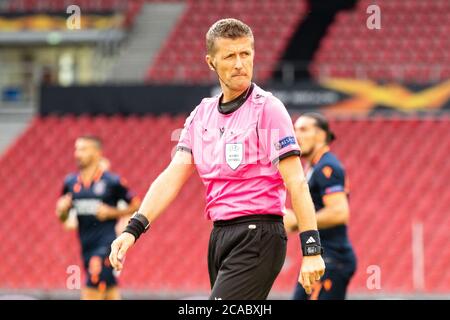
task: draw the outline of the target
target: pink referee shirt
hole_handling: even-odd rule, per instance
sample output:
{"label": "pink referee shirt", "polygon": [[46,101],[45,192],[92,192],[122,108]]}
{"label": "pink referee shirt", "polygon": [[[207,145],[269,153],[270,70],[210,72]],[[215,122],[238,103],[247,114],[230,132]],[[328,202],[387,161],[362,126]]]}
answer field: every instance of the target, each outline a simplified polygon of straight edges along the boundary
{"label": "pink referee shirt", "polygon": [[300,156],[300,149],[296,141],[291,119],[282,102],[270,93],[254,85],[253,91],[244,104],[240,108],[229,114],[219,113],[218,106],[220,95],[210,98],[203,99],[186,120],[177,148],[183,150],[192,152],[197,170],[206,188],[206,204],[205,213],[207,218],[213,221],[222,220],[228,220],[243,216],[258,214],[273,214],[282,216],[285,207],[286,191],[282,178],[276,166],[279,159],[292,154]]}

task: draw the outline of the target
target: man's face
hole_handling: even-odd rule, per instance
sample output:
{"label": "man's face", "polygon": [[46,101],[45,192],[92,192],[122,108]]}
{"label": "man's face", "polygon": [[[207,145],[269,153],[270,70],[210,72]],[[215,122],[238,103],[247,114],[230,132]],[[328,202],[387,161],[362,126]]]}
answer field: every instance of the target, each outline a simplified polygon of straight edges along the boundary
{"label": "man's face", "polygon": [[253,67],[254,51],[252,45],[252,39],[249,37],[242,37],[234,39],[224,38],[219,38],[215,40],[215,51],[213,55],[207,55],[206,59],[208,63],[212,63],[221,80],[233,91],[243,91],[250,85],[253,73]]}
{"label": "man's face", "polygon": [[304,116],[300,116],[294,125],[296,137],[300,147],[302,151],[302,156],[307,157],[313,153],[317,145],[325,142],[323,129],[322,130],[316,126],[316,120],[312,118]]}
{"label": "man's face", "polygon": [[95,142],[91,140],[80,138],[76,140],[75,145],[74,157],[77,162],[78,167],[81,169],[85,168],[92,164],[95,161],[100,159],[101,155],[100,150]]}

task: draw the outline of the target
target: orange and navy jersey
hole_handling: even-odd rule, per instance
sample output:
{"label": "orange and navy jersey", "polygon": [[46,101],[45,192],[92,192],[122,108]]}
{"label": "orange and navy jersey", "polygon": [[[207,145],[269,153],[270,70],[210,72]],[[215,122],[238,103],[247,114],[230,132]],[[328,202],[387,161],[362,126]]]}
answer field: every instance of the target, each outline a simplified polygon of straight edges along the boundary
{"label": "orange and navy jersey", "polygon": [[324,208],[323,197],[334,193],[343,192],[349,195],[349,187],[344,168],[340,162],[334,154],[328,151],[321,155],[319,159],[307,172],[308,183],[316,210],[317,211]]}
{"label": "orange and navy jersey", "polygon": [[[317,213],[324,207],[323,198],[334,193],[338,193],[343,192],[349,195],[348,183],[344,167],[334,154],[326,148],[313,162],[312,166],[307,172],[308,183],[312,199]],[[325,251],[324,255],[325,261],[343,261],[354,260],[354,253],[347,234],[347,225],[343,224],[329,228],[319,230],[322,245]]]}
{"label": "orange and navy jersey", "polygon": [[91,181],[82,181],[80,174],[69,174],[65,179],[62,194],[72,194],[72,208],[76,211],[78,222],[78,230],[83,252],[87,252],[99,246],[109,246],[116,236],[115,229],[117,219],[101,221],[96,218],[98,206],[103,203],[110,206],[116,207],[119,201],[123,200],[130,203],[135,196],[128,187],[125,181],[118,176],[110,172],[97,171]]}

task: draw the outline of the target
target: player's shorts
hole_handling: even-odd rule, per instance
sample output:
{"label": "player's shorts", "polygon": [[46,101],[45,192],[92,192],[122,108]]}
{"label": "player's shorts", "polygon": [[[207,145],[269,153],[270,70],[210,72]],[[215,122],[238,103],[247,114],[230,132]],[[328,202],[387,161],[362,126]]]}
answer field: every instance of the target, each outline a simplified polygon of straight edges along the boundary
{"label": "player's shorts", "polygon": [[212,290],[210,300],[218,299],[261,300],[266,299],[278,274],[283,266],[286,254],[287,237],[284,228],[282,217],[275,215],[253,215],[251,216],[241,217],[227,221],[216,221],[210,237],[208,255],[208,265],[210,281]]}
{"label": "player's shorts", "polygon": [[114,270],[110,264],[109,258],[110,250],[110,246],[105,246],[101,247],[98,247],[83,253],[84,265],[87,277],[86,286],[92,288],[100,290],[104,290],[117,285],[117,281]]}
{"label": "player's shorts", "polygon": [[327,264],[324,276],[322,277],[320,281],[316,282],[312,289],[312,294],[307,295],[303,287],[298,283],[297,283],[293,298],[295,300],[345,300],[348,285],[355,271],[356,267],[354,263],[348,263],[344,265],[336,266]]}

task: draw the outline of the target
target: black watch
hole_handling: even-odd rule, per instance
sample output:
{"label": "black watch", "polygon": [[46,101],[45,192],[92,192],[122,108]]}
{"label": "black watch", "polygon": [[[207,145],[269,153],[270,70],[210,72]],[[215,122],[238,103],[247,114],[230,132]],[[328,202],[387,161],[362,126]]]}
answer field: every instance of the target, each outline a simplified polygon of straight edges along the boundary
{"label": "black watch", "polygon": [[319,245],[307,245],[302,249],[303,253],[303,256],[309,256],[322,255],[324,251],[322,247]]}

